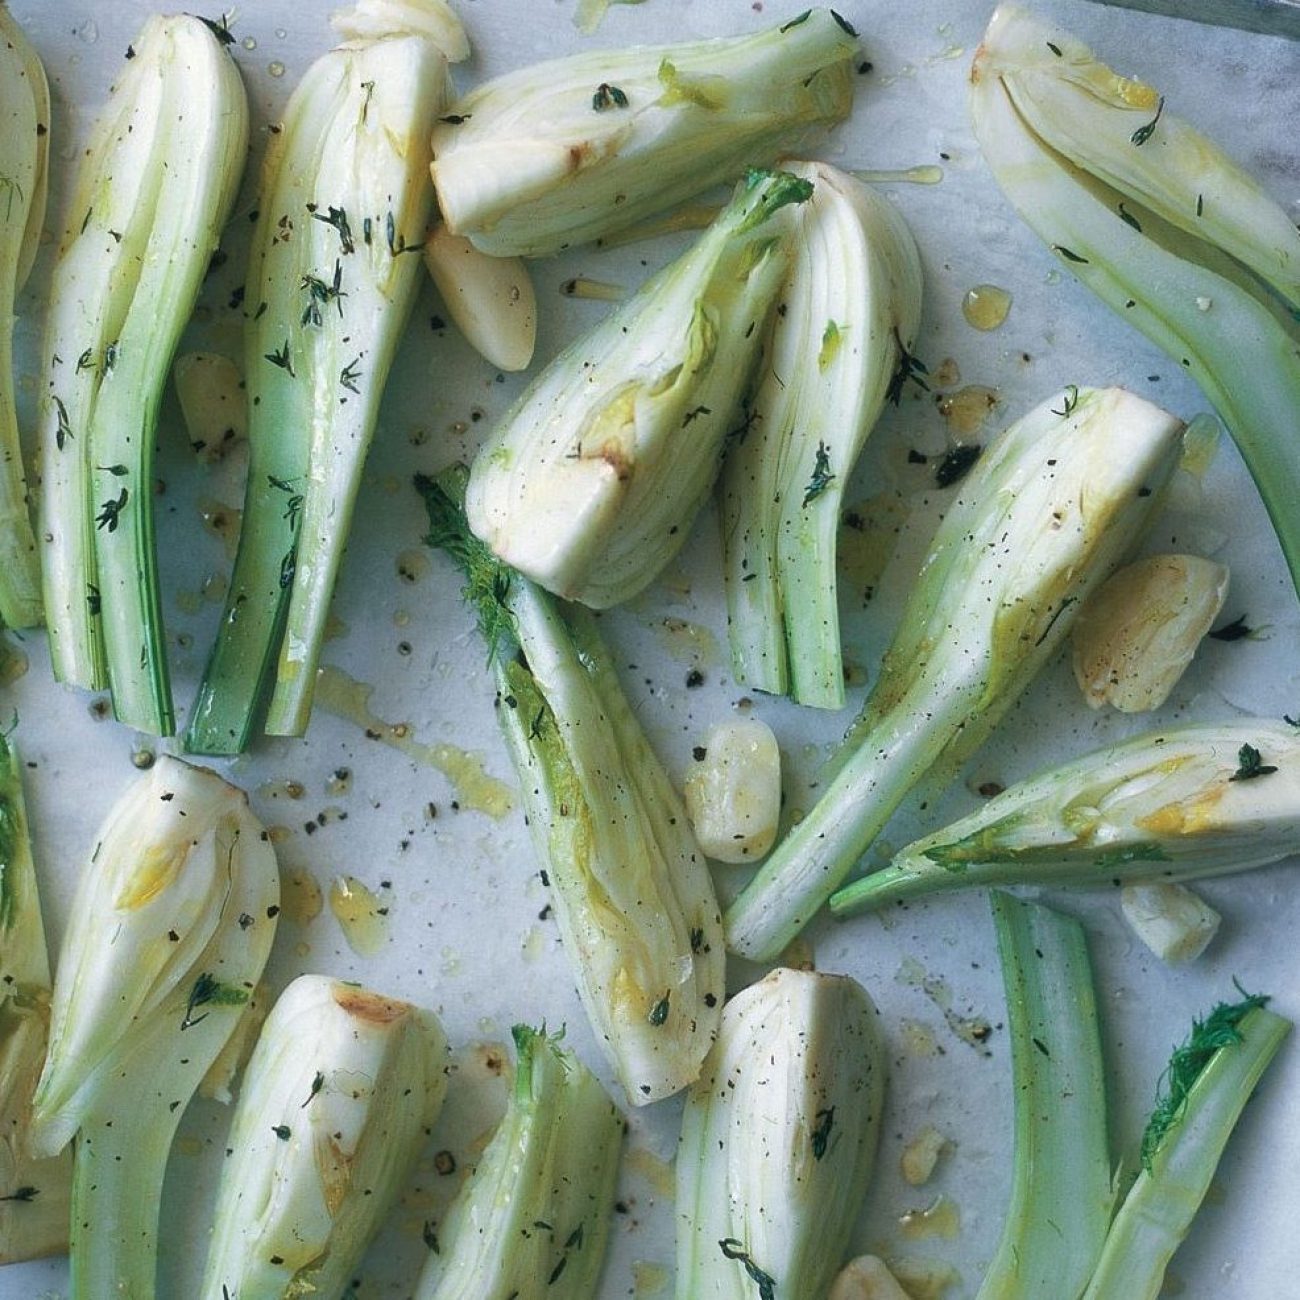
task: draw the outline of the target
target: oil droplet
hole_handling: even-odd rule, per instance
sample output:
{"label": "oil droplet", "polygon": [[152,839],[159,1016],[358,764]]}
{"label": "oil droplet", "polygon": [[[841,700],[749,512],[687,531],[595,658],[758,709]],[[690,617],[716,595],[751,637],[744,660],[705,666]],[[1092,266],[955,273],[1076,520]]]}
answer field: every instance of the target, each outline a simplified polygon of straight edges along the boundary
{"label": "oil droplet", "polygon": [[352,876],[344,875],[336,878],[331,885],[329,898],[331,910],[339,924],[350,947],[359,955],[367,957],[375,955],[383,949],[389,939],[387,909],[369,888]]}
{"label": "oil droplet", "polygon": [[954,392],[940,395],[937,399],[938,409],[945,419],[950,433],[958,439],[972,435],[979,431],[998,404],[997,390],[980,385],[968,385]]}
{"label": "oil droplet", "polygon": [[913,1300],[942,1300],[950,1288],[961,1281],[960,1273],[951,1265],[942,1261],[911,1257],[888,1258],[887,1264],[891,1272]]}
{"label": "oil droplet", "polygon": [[899,537],[908,517],[908,507],[896,493],[884,492],[849,507],[843,514],[837,549],[837,565],[842,581],[859,594],[864,603],[872,599],[882,576],[895,551]]}
{"label": "oil droplet", "polygon": [[942,1051],[931,1028],[923,1022],[905,1018],[899,1023],[904,1047],[910,1055],[920,1058],[932,1058],[941,1055]]}
{"label": "oil droplet", "polygon": [[204,529],[223,542],[227,558],[233,561],[237,550],[243,512],[206,496],[199,499],[198,506]]}
{"label": "oil droplet", "polygon": [[985,283],[977,285],[968,291],[963,300],[962,309],[965,319],[973,328],[983,331],[993,331],[1005,322],[1011,306],[1012,298],[1009,292],[998,286]]}
{"label": "oil droplet", "polygon": [[900,965],[895,977],[896,982],[920,989],[943,1014],[946,1023],[956,1037],[987,1056],[985,1045],[992,1034],[992,1027],[986,1019],[976,1016],[963,1016],[954,1011],[952,990],[943,978],[928,975],[920,963],[908,956]]}
{"label": "oil droplet", "polygon": [[346,767],[338,767],[326,782],[325,789],[326,793],[333,796],[343,796],[351,789],[353,779],[351,770]]}
{"label": "oil droplet", "polygon": [[268,66],[268,72],[270,76],[277,79],[283,77],[286,71],[285,66],[280,60],[274,60]]}
{"label": "oil droplet", "polygon": [[380,719],[370,711],[369,702],[373,687],[358,681],[340,669],[326,665],[318,673],[315,701],[317,706],[360,727],[369,737],[396,749],[416,761],[430,766],[443,773],[451,781],[461,807],[501,818],[514,807],[511,788],[485,772],[479,756],[447,744],[426,744],[416,740],[408,723],[391,724]]}
{"label": "oil droplet", "polygon": [[650,1261],[637,1260],[632,1262],[632,1273],[634,1285],[633,1293],[635,1297],[647,1297],[660,1295],[666,1290],[668,1281],[668,1271],[664,1266]]}
{"label": "oil droplet", "polygon": [[96,22],[92,19],[86,19],[76,30],[76,36],[85,43],[92,44],[98,40],[99,32]]}
{"label": "oil droplet", "polygon": [[961,376],[957,361],[951,357],[947,357],[941,360],[934,373],[934,385],[941,390],[952,388],[959,384]]}
{"label": "oil droplet", "polygon": [[542,957],[545,949],[546,936],[538,926],[531,926],[525,935],[521,947],[522,956],[526,963],[534,963]]}
{"label": "oil droplet", "polygon": [[305,795],[305,787],[301,782],[291,779],[278,779],[265,781],[256,789],[259,797],[270,800],[280,799],[299,800]]}
{"label": "oil droplet", "polygon": [[799,936],[791,942],[781,954],[778,960],[778,965],[785,968],[811,972],[816,970],[814,949],[810,941],[804,936]]}
{"label": "oil droplet", "polygon": [[415,549],[410,549],[399,554],[396,560],[396,568],[399,578],[406,583],[413,585],[422,579],[429,570],[430,564],[427,551]]}
{"label": "oil droplet", "polygon": [[926,65],[931,66],[939,63],[946,62],[962,57],[966,52],[964,47],[951,43],[942,50],[932,55],[928,56],[925,60]]}
{"label": "oil droplet", "polygon": [[327,616],[323,637],[325,642],[337,640],[347,635],[349,628],[347,624],[332,611]]}
{"label": "oil droplet", "polygon": [[937,1237],[954,1240],[960,1233],[960,1218],[957,1204],[941,1194],[927,1208],[910,1210],[899,1217],[899,1226],[904,1237],[915,1240]]}
{"label": "oil droplet", "polygon": [[281,902],[282,914],[289,920],[299,924],[308,924],[321,914],[324,904],[323,892],[313,874],[302,866],[281,871]]}
{"label": "oil droplet", "polygon": [[657,630],[660,642],[673,658],[699,666],[711,666],[721,662],[717,641],[711,630],[704,626],[681,619],[669,617],[662,620]]}
{"label": "oil droplet", "polygon": [[174,1143],[174,1149],[181,1155],[185,1157],[195,1157],[202,1154],[202,1143],[199,1139],[191,1137],[180,1137]]}
{"label": "oil droplet", "polygon": [[887,184],[892,183],[908,183],[928,185],[939,184],[945,175],[938,165],[929,164],[916,166],[900,170],[882,170],[860,169],[851,172],[855,177],[866,182]]}
{"label": "oil droplet", "polygon": [[905,1146],[900,1158],[900,1170],[906,1182],[912,1186],[920,1186],[927,1182],[948,1145],[948,1141],[940,1131],[932,1125],[926,1125]]}
{"label": "oil droplet", "polygon": [[25,652],[14,646],[7,637],[0,637],[0,687],[10,685],[23,677],[29,669],[29,659]]}
{"label": "oil droplet", "polygon": [[276,845],[287,842],[292,837],[292,830],[287,826],[278,824],[267,827],[267,833],[270,843]]}
{"label": "oil droplet", "polygon": [[248,36],[243,39],[242,44],[244,49],[251,51],[257,48],[257,42],[255,38],[251,36]]}
{"label": "oil droplet", "polygon": [[132,765],[139,770],[150,770],[156,762],[156,752],[151,748],[142,745],[132,749],[131,757]]}
{"label": "oil droplet", "polygon": [[645,1148],[634,1148],[628,1155],[625,1163],[630,1170],[640,1176],[663,1199],[672,1199],[675,1194],[675,1177],[672,1162],[661,1160]]}

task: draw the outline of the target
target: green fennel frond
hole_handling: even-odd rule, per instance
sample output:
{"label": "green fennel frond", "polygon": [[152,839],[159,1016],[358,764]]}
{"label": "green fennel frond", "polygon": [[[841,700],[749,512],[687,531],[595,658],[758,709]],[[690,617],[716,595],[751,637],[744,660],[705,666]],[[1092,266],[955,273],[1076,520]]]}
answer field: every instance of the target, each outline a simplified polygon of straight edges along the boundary
{"label": "green fennel frond", "polygon": [[465,574],[466,580],[462,595],[475,611],[480,629],[488,648],[488,662],[492,663],[503,643],[509,647],[515,643],[514,622],[506,603],[511,581],[511,570],[499,561],[489,548],[469,530],[463,507],[464,492],[468,474],[464,466],[456,466],[434,478],[421,474],[415,475],[414,484],[424,501],[429,521],[429,530],[424,539],[426,544],[449,555]]}
{"label": "green fennel frond", "polygon": [[1143,1134],[1140,1151],[1141,1165],[1150,1173],[1155,1155],[1171,1130],[1181,1122],[1193,1085],[1218,1051],[1239,1044],[1242,1040],[1237,1027],[1249,1012],[1267,1005],[1270,999],[1267,995],[1247,995],[1238,987],[1244,996],[1238,1003],[1219,1003],[1204,1020],[1196,1020],[1187,1041],[1175,1049],[1158,1086],[1156,1103]]}

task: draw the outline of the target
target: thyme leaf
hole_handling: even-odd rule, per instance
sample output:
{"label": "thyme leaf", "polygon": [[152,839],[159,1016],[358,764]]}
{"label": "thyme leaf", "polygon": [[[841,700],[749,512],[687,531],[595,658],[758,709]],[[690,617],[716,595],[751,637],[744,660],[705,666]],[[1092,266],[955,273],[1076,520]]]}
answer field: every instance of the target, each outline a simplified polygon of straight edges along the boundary
{"label": "thyme leaf", "polygon": [[900,402],[904,388],[909,380],[925,391],[930,391],[927,380],[928,368],[919,358],[909,353],[903,342],[896,325],[893,331],[894,338],[899,354],[899,359],[886,393],[886,400],[897,406]]}
{"label": "thyme leaf", "polygon": [[1067,384],[1064,390],[1063,410],[1051,409],[1051,413],[1063,417],[1069,417],[1077,407],[1079,390],[1076,384]]}
{"label": "thyme leaf", "polygon": [[819,441],[815,454],[815,464],[804,494],[802,505],[806,508],[811,502],[824,493],[837,476],[831,471],[830,464],[829,451],[824,441]]}
{"label": "thyme leaf", "polygon": [[1259,749],[1249,744],[1243,744],[1238,751],[1238,770],[1228,779],[1234,782],[1251,780],[1274,773],[1278,770],[1276,765],[1264,764]]}
{"label": "thyme leaf", "polygon": [[296,372],[294,368],[288,339],[287,337],[281,349],[264,355],[264,359],[285,370],[292,377],[296,377]]}
{"label": "thyme leaf", "polygon": [[741,1263],[750,1279],[757,1285],[759,1300],[776,1300],[776,1280],[755,1264],[742,1242],[733,1238],[719,1240],[718,1244],[725,1258]]}
{"label": "thyme leaf", "polygon": [[1143,125],[1133,132],[1130,138],[1133,145],[1140,147],[1150,140],[1162,116],[1166,100],[1161,96],[1158,101],[1155,114],[1151,121]]}
{"label": "thyme leaf", "polygon": [[115,532],[118,526],[120,514],[128,500],[128,490],[124,487],[116,499],[109,499],[101,504],[99,513],[95,517],[96,529],[104,529],[109,533]]}
{"label": "thyme leaf", "polygon": [[355,250],[355,244],[352,232],[345,209],[330,206],[324,214],[316,210],[311,211],[312,218],[331,226],[336,230],[339,236],[342,254],[352,254]]}

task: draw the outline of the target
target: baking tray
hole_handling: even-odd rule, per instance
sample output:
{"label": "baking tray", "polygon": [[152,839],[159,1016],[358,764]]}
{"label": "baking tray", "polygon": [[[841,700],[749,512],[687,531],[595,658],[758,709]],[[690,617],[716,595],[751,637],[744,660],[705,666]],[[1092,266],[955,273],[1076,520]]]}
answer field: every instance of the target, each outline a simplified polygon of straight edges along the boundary
{"label": "baking tray", "polygon": [[[569,1044],[609,1079],[576,996],[518,809],[493,817],[464,775],[473,765],[512,788],[480,642],[448,564],[421,550],[422,512],[409,478],[467,456],[524,382],[498,375],[434,318],[446,313],[426,286],[392,375],[335,603],[336,633],[326,649],[342,717],[319,705],[305,741],[266,741],[225,768],[280,837],[280,860],[292,883],[268,977],[276,989],[304,970],[340,975],[436,1008],[457,1051],[450,1097],[412,1190],[357,1274],[359,1297],[407,1296],[422,1259],[421,1224],[440,1213],[500,1113],[509,1025],[519,1020],[566,1026]],[[872,70],[860,80],[854,117],[820,151],[838,165],[882,169],[939,166],[940,184],[885,183],[919,238],[927,279],[920,353],[951,389],[982,384],[997,391],[989,434],[1065,383],[1124,384],[1188,418],[1206,405],[1181,369],[1109,313],[1021,226],[982,165],[966,117],[966,74],[990,7],[958,0],[915,0],[907,6],[840,0],[840,9],[861,31]],[[983,895],[968,892],[809,931],[818,965],[862,980],[883,1012],[892,1075],[879,1166],[855,1241],[860,1246],[955,1271],[948,1297],[973,1296],[1000,1232],[1011,1172],[1009,1050],[990,919]],[[1051,892],[1050,899],[1087,925],[1102,1008],[1116,1147],[1132,1148],[1169,1049],[1236,978],[1296,1018],[1295,936],[1300,910],[1286,865],[1198,887],[1226,918],[1208,954],[1187,969],[1164,967],[1128,934],[1114,892]],[[603,618],[639,716],[676,779],[710,724],[744,708],[772,724],[785,752],[788,807],[809,807],[821,766],[847,720],[747,694],[729,679],[715,517],[706,511],[678,563],[643,597]],[[1059,0],[1036,6],[1092,43],[1101,57],[1160,86],[1175,110],[1212,135],[1299,216],[1297,47],[1283,41]],[[1158,721],[1291,712],[1300,701],[1300,625],[1294,593],[1254,490],[1227,438],[1200,491],[1185,486],[1146,544],[1213,555],[1233,570],[1225,618],[1245,613],[1258,639],[1206,643]],[[1186,1300],[1249,1300],[1296,1295],[1300,1258],[1293,1211],[1300,1198],[1300,1048],[1287,1045],[1248,1109],[1173,1274]],[[151,744],[103,717],[103,703],[52,684],[41,635],[26,637],[30,671],[3,694],[17,708],[48,928],[57,945],[73,886],[97,826]],[[799,0],[658,0],[612,8],[592,38],[572,26],[575,0],[460,0],[476,55],[454,72],[460,87],[532,61],[590,47],[740,33],[793,17]],[[239,507],[238,466],[198,467],[169,396],[160,427],[158,533],[178,707],[189,705],[220,608],[202,594],[231,569],[228,543],[209,526],[213,502]],[[943,449],[946,423],[934,400],[917,392],[882,420],[856,473],[850,502],[895,489],[902,502],[898,546],[870,601],[845,584],[845,653],[863,676],[874,674],[942,502],[905,453]],[[11,7],[45,61],[54,94],[51,231],[57,230],[79,144],[150,4],[13,0]],[[974,805],[981,782],[1005,783],[1145,724],[1085,708],[1063,661],[1048,669],[957,781],[908,802],[885,833],[890,845]],[[677,1102],[627,1111],[631,1129],[603,1297],[670,1295]],[[233,51],[250,89],[256,153],[298,77],[331,43],[326,4],[263,0],[232,13]],[[162,1296],[194,1295],[230,1112],[200,1101],[187,1112],[172,1158],[162,1223]],[[562,297],[558,287],[576,274],[632,286],[686,245],[682,235],[609,252],[582,250],[537,263],[540,363],[603,315],[605,304]],[[254,191],[249,179],[185,345],[242,355],[232,291],[240,284]],[[357,876],[390,911],[378,953],[357,955],[327,906],[312,919],[306,872],[326,894],[336,875]],[[20,305],[17,370],[26,428],[37,395],[36,344],[51,238]],[[929,1123],[953,1142],[930,1185],[911,1189],[898,1173],[902,1145]],[[51,1261],[0,1270],[2,1300],[62,1295],[67,1266]],[[980,282],[1008,288],[1014,303],[1001,329],[981,334],[963,321],[962,296]],[[898,1219],[942,1193],[957,1206],[958,1235],[908,1239]],[[982,1049],[953,1032],[962,1017],[985,1017],[994,1031]],[[433,1155],[451,1151],[457,1172],[436,1173]],[[718,869],[723,893],[735,890],[736,868]],[[756,972],[734,967],[733,991]],[[459,785],[434,764],[461,768]]]}

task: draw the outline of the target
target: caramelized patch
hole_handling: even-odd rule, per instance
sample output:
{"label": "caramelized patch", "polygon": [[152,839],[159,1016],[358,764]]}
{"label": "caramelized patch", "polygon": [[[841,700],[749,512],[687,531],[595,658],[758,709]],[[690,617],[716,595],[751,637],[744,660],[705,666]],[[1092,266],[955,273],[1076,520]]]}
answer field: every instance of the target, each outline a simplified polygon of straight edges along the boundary
{"label": "caramelized patch", "polygon": [[366,1022],[377,1024],[389,1024],[401,1019],[410,1011],[409,1004],[391,1000],[365,990],[342,984],[335,984],[332,989],[332,995],[336,1003],[344,1012]]}

